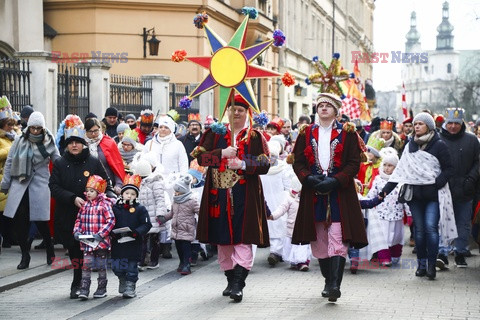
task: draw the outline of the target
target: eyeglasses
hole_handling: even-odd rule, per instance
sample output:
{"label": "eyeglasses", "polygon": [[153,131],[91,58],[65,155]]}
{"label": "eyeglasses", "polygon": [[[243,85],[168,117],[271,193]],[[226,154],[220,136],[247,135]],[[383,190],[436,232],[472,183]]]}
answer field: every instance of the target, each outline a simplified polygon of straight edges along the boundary
{"label": "eyeglasses", "polygon": [[101,131],[98,129],[94,130],[89,130],[85,132],[92,134],[97,134]]}
{"label": "eyeglasses", "polygon": [[30,126],[29,129],[33,131],[39,131],[43,130],[43,127],[39,126]]}

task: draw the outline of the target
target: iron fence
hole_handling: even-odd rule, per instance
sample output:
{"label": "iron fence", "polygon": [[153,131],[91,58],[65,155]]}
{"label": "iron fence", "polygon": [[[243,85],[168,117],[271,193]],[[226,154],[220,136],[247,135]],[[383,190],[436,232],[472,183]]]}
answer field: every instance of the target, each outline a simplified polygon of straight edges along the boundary
{"label": "iron fence", "polygon": [[5,95],[9,100],[14,111],[20,111],[26,105],[30,105],[30,76],[31,72],[29,68],[29,60],[5,59],[0,59],[0,96]]}
{"label": "iron fence", "polygon": [[110,107],[115,107],[124,116],[131,113],[138,117],[143,109],[152,109],[152,81],[139,78],[116,75],[111,75],[110,80]]}
{"label": "iron fence", "polygon": [[175,109],[179,113],[180,117],[180,121],[187,122],[189,114],[195,114],[199,113],[199,97],[194,98],[191,105],[191,108],[187,109],[182,109],[184,108],[179,107],[179,103],[182,98],[189,95],[191,91],[195,89],[197,85],[195,84],[169,83],[169,89],[170,109]]}
{"label": "iron fence", "polygon": [[69,114],[76,114],[83,120],[89,112],[89,102],[90,90],[89,86],[90,82],[89,72],[89,68],[75,65],[59,64],[58,66],[57,89],[57,118],[59,123]]}

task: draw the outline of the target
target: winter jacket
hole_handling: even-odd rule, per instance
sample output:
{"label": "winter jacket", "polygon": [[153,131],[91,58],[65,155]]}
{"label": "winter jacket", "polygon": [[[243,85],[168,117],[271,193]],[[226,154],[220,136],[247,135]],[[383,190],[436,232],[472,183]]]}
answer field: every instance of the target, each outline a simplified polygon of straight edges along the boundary
{"label": "winter jacket", "polygon": [[88,178],[92,175],[99,175],[104,179],[108,178],[102,165],[98,159],[90,155],[89,149],[85,148],[79,155],[75,156],[66,151],[63,156],[54,162],[50,179],[49,184],[52,196],[55,200],[55,236],[58,242],[68,247],[74,244],[74,240],[72,232],[79,209],[74,203],[75,198],[78,197],[85,199],[84,191]]}
{"label": "winter jacket", "polygon": [[119,123],[118,121],[113,125],[109,125],[105,117],[103,120],[102,118],[102,122],[105,124],[106,128],[105,132],[106,134],[107,135],[113,139],[113,138],[117,137],[117,127]]}
{"label": "winter jacket", "polygon": [[78,233],[85,235],[92,235],[99,234],[103,239],[96,248],[90,246],[81,242],[81,250],[89,252],[100,249],[110,249],[110,239],[109,235],[115,224],[115,218],[112,209],[112,205],[114,204],[114,200],[107,198],[103,192],[94,199],[85,203],[79,211],[74,225],[73,234]]}
{"label": "winter jacket", "polygon": [[33,166],[31,176],[21,182],[18,178],[11,177],[11,168],[13,159],[13,155],[20,144],[20,140],[27,139],[24,135],[16,137],[10,149],[5,163],[1,185],[1,189],[8,190],[8,198],[4,210],[4,217],[14,218],[25,192],[28,192],[29,198],[29,217],[30,221],[50,221],[50,199],[51,195],[50,191],[47,187],[50,176],[49,165],[50,161],[54,161],[60,157],[59,151],[56,147],[53,153],[42,161]]}
{"label": "winter jacket", "polygon": [[142,180],[139,193],[138,202],[144,206],[145,206],[149,215],[152,226],[148,233],[157,233],[161,231],[161,227],[157,221],[157,216],[165,216],[167,212],[165,201],[165,188],[163,179],[162,175],[154,172],[150,175]]}
{"label": "winter jacket", "polygon": [[[0,129],[0,181],[2,180],[5,163],[10,149],[12,145],[13,141],[6,136],[6,132],[4,130]],[[0,212],[3,212],[6,204],[7,199],[7,195],[1,192],[0,193]]]}
{"label": "winter jacket", "polygon": [[171,238],[177,240],[181,240],[192,241],[195,239],[196,225],[196,221],[195,216],[199,211],[200,205],[195,196],[191,196],[190,199],[182,203],[178,203],[174,202],[172,205],[172,210],[164,217],[168,220],[172,219],[172,225]]}
{"label": "winter jacket", "polygon": [[143,236],[146,235],[152,226],[146,209],[144,206],[137,203],[131,206],[117,203],[113,206],[113,210],[115,217],[115,225],[113,230],[125,227],[129,227],[132,231],[138,235],[134,241],[119,243],[114,237],[112,240],[112,254],[111,252],[112,259],[126,259],[139,261],[141,259]]}
{"label": "winter jacket", "polygon": [[477,138],[472,134],[465,131],[465,124],[463,124],[460,132],[454,135],[449,133],[445,128],[442,128],[440,136],[447,146],[450,153],[452,162],[454,169],[454,174],[448,181],[452,196],[453,201],[458,201],[463,202],[470,201],[474,198],[476,185],[479,178],[479,155],[480,145]]}
{"label": "winter jacket", "polygon": [[294,196],[290,194],[277,208],[272,214],[273,220],[277,220],[285,214],[287,214],[287,235],[290,239],[292,236],[299,205],[300,199],[299,195]]}
{"label": "winter jacket", "polygon": [[199,135],[198,139],[196,139],[193,135],[189,134],[186,134],[185,136],[179,139],[183,144],[185,148],[189,164],[194,158],[189,154],[195,149],[193,148],[197,147],[200,141],[202,134]]}
{"label": "winter jacket", "polygon": [[160,139],[157,134],[150,140],[145,143],[145,146],[142,151],[144,153],[152,152],[156,155],[159,162],[164,168],[166,174],[182,172],[186,173],[189,170],[188,159],[185,148],[181,142],[175,138],[172,133],[172,136],[170,140],[160,143]]}

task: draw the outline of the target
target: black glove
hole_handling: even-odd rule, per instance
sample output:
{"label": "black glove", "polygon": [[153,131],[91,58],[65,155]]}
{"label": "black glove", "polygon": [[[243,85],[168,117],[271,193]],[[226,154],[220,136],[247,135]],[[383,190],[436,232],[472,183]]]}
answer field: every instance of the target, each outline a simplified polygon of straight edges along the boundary
{"label": "black glove", "polygon": [[111,238],[111,239],[115,240],[119,240],[117,239],[121,238],[121,234],[112,232],[109,233],[109,234]]}
{"label": "black glove", "polygon": [[332,177],[326,177],[314,187],[317,192],[322,193],[322,194],[327,193],[335,189],[339,184],[338,180]]}
{"label": "black glove", "polygon": [[128,231],[126,234],[126,236],[134,238],[137,238],[138,237],[138,233],[137,233],[134,231]]}
{"label": "black glove", "polygon": [[305,184],[309,187],[311,188],[315,188],[316,185],[324,180],[325,176],[326,175],[320,174],[322,175],[316,175],[312,174],[308,176],[307,176]]}

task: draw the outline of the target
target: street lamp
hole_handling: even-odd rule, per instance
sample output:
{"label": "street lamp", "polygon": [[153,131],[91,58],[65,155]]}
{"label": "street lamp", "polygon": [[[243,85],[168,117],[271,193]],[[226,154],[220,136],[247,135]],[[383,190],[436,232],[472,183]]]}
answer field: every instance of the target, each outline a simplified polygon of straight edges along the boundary
{"label": "street lamp", "polygon": [[[158,52],[160,40],[156,39],[155,32],[154,28],[149,29],[143,28],[143,35],[142,33],[143,41],[143,57],[146,58],[146,45],[148,42],[149,48],[149,54],[152,56],[158,56]],[[149,35],[152,37],[148,40],[147,41]],[[150,31],[152,31],[152,34],[150,35]]]}

